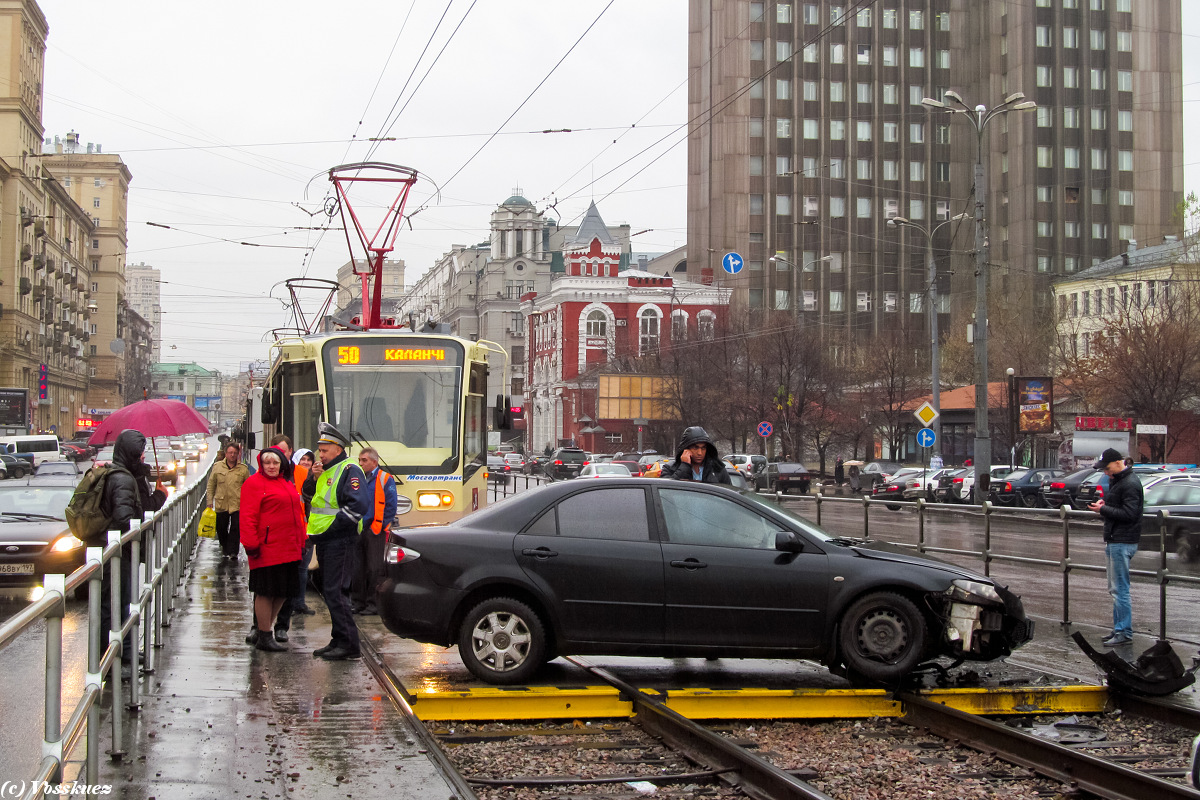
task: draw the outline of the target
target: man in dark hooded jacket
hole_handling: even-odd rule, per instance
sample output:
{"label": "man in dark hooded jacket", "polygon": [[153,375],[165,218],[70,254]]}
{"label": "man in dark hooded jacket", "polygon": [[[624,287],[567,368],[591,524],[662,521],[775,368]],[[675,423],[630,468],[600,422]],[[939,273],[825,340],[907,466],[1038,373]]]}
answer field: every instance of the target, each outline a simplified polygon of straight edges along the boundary
{"label": "man in dark hooded jacket", "polygon": [[683,431],[675,462],[662,468],[661,477],[679,480],[689,480],[730,485],[731,480],[714,444],[704,429],[698,426],[692,426]]}
{"label": "man in dark hooded jacket", "polygon": [[[105,481],[101,510],[110,518],[108,529],[125,532],[141,522],[143,513],[160,510],[168,495],[161,482],[157,482],[152,491],[149,484],[150,470],[143,460],[146,438],[140,431],[128,429],[121,432],[116,439],[110,473]],[[111,582],[110,571],[106,563],[102,578],[101,602],[102,644],[106,648],[109,640],[109,623],[111,612]],[[131,546],[127,544],[121,550],[121,604],[123,621],[128,618],[125,612],[131,600],[131,584],[132,576],[130,568]],[[132,633],[124,639],[122,652],[123,672],[131,664],[134,641]]]}

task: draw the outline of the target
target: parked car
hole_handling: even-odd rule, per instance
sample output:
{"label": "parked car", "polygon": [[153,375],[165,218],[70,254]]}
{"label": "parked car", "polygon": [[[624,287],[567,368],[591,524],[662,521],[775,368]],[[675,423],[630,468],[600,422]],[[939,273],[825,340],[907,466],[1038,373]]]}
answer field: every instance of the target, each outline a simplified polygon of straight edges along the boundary
{"label": "parked car", "polygon": [[1048,507],[1057,508],[1063,505],[1073,506],[1073,502],[1080,489],[1081,484],[1090,476],[1095,475],[1101,471],[1093,467],[1084,467],[1068,474],[1051,480],[1042,486],[1041,493],[1043,503]]}
{"label": "parked car", "polygon": [[[647,468],[656,463],[666,458],[655,451],[645,451],[642,455],[638,457],[639,471],[644,475]],[[670,460],[673,462],[673,458]]]}
{"label": "parked car", "polygon": [[626,467],[630,472],[633,477],[637,477],[641,475],[641,466],[638,461],[635,460],[614,458],[610,463],[616,465],[620,465]]}
{"label": "parked car", "polygon": [[563,480],[576,477],[582,469],[586,460],[585,452],[581,449],[568,447],[562,447],[554,451],[546,467],[548,476],[555,480]]}
{"label": "parked car", "polygon": [[487,468],[488,474],[487,478],[489,482],[504,485],[509,483],[511,468],[502,456],[490,453],[487,457]]}
{"label": "parked car", "polygon": [[864,489],[873,488],[877,484],[887,480],[903,467],[900,463],[886,461],[872,461],[863,466],[860,470],[860,480]]}
{"label": "parked car", "polygon": [[578,477],[582,478],[617,477],[623,477],[627,478],[632,476],[628,468],[621,464],[605,463],[589,463],[583,467]]}
{"label": "parked car", "polygon": [[90,434],[89,435],[81,436],[74,438],[64,443],[83,449],[86,453],[85,458],[89,459],[96,454],[97,448],[89,444]]}
{"label": "parked car", "polygon": [[512,452],[514,453],[508,453],[503,456],[504,460],[509,466],[513,472],[526,472],[526,460],[523,454]]}
{"label": "parked car", "polygon": [[72,535],[65,520],[64,511],[74,492],[74,481],[60,478],[56,483],[45,479],[35,485],[22,481],[10,481],[0,486],[0,586],[31,586],[39,583],[45,574],[69,574],[84,563],[85,544]]}
{"label": "parked car", "polygon": [[[973,504],[977,502],[975,492],[975,468],[971,466],[963,477],[961,483],[956,484],[958,491],[958,502]],[[1004,477],[1013,471],[1012,467],[1008,465],[991,465],[987,471],[990,486],[991,482]]]}
{"label": "parked car", "polygon": [[1007,506],[1020,506],[1031,508],[1040,506],[1044,503],[1041,492],[1044,483],[1064,475],[1063,470],[1048,468],[1021,468],[993,482],[989,491],[989,500],[995,504]]}
{"label": "parked car", "polygon": [[74,461],[45,461],[35,469],[35,475],[40,477],[52,475],[78,478],[82,473]]}
{"label": "parked car", "polygon": [[32,468],[26,460],[20,459],[13,455],[5,453],[0,453],[0,461],[2,461],[5,478],[22,478],[32,473]]}
{"label": "parked car", "polygon": [[791,462],[779,462],[775,464],[774,476],[771,480],[772,489],[785,495],[795,489],[799,494],[807,494],[810,488],[812,476],[803,464]]}
{"label": "parked car", "polygon": [[674,458],[659,458],[659,459],[645,467],[641,473],[643,477],[661,477],[663,467],[674,462]]}
{"label": "parked car", "polygon": [[740,472],[749,480],[754,480],[756,476],[766,468],[768,462],[766,456],[749,454],[731,454],[724,457],[724,461]]}
{"label": "parked car", "polygon": [[983,661],[1004,657],[1032,638],[1033,628],[1019,597],[981,574],[885,543],[835,537],[779,506],[717,485],[644,479],[556,482],[520,494],[447,525],[394,531],[386,551],[387,576],[378,593],[381,619],[394,635],[442,646],[458,645],[461,660],[478,679],[495,684],[527,684],[546,661],[561,655],[628,655],[663,657],[805,658],[817,660],[857,681],[895,682],[929,659],[941,656]]}
{"label": "parked car", "polygon": [[[919,480],[924,469],[916,467],[902,467],[886,480],[875,484],[871,492],[872,499],[879,500],[905,500],[904,493],[910,480],[915,479]],[[899,510],[900,504],[888,504],[887,508],[891,510]]]}
{"label": "parked car", "polygon": [[[1074,508],[1081,510],[1087,510],[1090,504],[1103,497],[1109,482],[1109,476],[1099,469],[1094,475],[1090,476],[1082,482],[1073,500]],[[1139,471],[1135,468],[1134,474],[1142,484],[1144,490],[1168,482],[1200,482],[1200,474],[1187,472],[1155,470]]]}
{"label": "parked car", "polygon": [[933,490],[934,494],[934,501],[940,503],[950,503],[959,502],[958,498],[961,493],[961,485],[971,468],[963,467],[953,467],[945,469],[939,477]]}
{"label": "parked car", "polygon": [[906,481],[904,492],[905,499],[914,501],[921,498],[932,502],[934,498],[934,492],[942,475],[958,470],[954,467],[943,467],[935,470],[926,469]]}
{"label": "parked car", "polygon": [[90,457],[90,451],[86,448],[70,442],[65,442],[60,445],[60,452],[64,458],[68,461],[76,462],[86,460]]}
{"label": "parked car", "polygon": [[[1138,549],[1149,550],[1159,550],[1162,537],[1165,532],[1167,549],[1174,552],[1184,561],[1193,562],[1200,558],[1200,481],[1172,481],[1160,483],[1145,490],[1143,529]],[[1168,512],[1165,520],[1160,521],[1159,511]]]}

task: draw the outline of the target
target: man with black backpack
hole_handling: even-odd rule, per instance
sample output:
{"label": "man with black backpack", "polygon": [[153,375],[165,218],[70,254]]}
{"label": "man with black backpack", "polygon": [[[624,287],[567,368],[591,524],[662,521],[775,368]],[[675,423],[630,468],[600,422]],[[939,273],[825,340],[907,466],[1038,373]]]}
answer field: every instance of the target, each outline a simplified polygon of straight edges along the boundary
{"label": "man with black backpack", "polygon": [[[99,509],[107,522],[99,532],[90,534],[84,541],[87,546],[107,547],[107,530],[128,531],[135,519],[139,525],[144,512],[160,510],[168,496],[162,483],[157,481],[152,491],[149,483],[150,467],[143,462],[146,437],[139,431],[128,429],[120,433],[115,441],[113,458],[106,475],[93,483],[92,490],[101,492]],[[101,643],[104,648],[108,646],[111,614],[111,571],[106,563],[103,571],[101,595]],[[130,603],[132,574],[130,567],[131,547],[127,545],[121,549],[121,593],[122,623],[127,617],[127,610]],[[124,639],[122,654],[122,672],[126,677],[130,673],[134,640],[132,633]]]}

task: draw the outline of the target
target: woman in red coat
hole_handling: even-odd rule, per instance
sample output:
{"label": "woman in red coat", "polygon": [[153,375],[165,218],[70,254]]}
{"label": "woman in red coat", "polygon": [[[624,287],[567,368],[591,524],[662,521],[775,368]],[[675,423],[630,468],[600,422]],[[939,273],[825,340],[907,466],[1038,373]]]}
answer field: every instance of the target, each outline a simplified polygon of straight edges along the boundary
{"label": "woman in red coat", "polygon": [[299,565],[307,534],[303,505],[292,481],[290,462],[279,449],[272,447],[262,450],[258,457],[259,470],[244,481],[241,490],[239,515],[241,540],[249,559],[249,590],[255,594],[254,607],[257,629],[256,646],[258,650],[279,651],[288,649],[274,639],[272,625],[286,598],[296,594],[299,588]]}

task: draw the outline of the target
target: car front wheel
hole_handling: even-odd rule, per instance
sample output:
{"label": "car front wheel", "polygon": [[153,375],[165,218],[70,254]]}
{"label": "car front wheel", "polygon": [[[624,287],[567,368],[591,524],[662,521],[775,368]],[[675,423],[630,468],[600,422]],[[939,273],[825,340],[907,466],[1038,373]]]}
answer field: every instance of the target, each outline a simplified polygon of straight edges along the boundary
{"label": "car front wheel", "polygon": [[17,479],[22,479],[25,475],[25,471],[21,468],[18,467],[13,469],[12,476]]}
{"label": "car front wheel", "polygon": [[862,597],[850,606],[841,619],[839,641],[842,660],[851,671],[871,680],[887,683],[895,682],[913,670],[921,662],[928,636],[926,621],[914,603],[904,596],[890,592],[877,592]]}
{"label": "car front wheel", "polygon": [[464,617],[458,641],[460,658],[471,673],[481,680],[494,684],[518,684],[528,681],[545,660],[547,649],[545,629],[539,617],[528,605],[514,599],[501,597],[487,600],[478,604]]}

